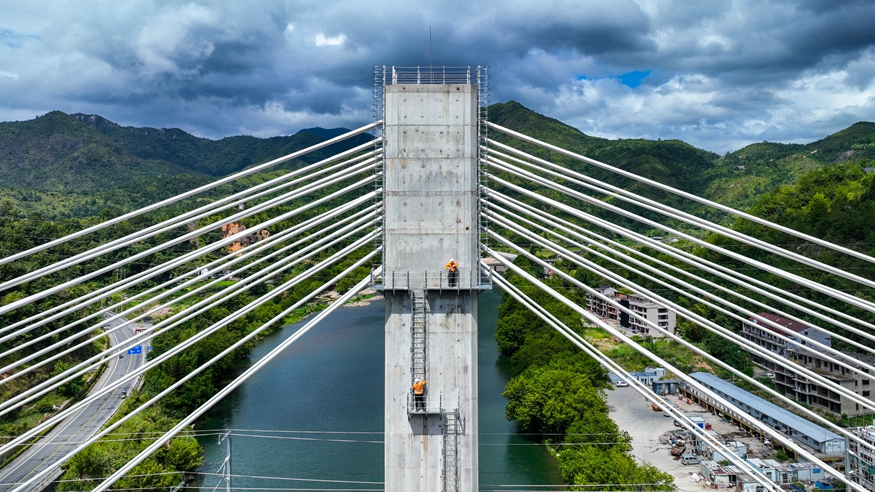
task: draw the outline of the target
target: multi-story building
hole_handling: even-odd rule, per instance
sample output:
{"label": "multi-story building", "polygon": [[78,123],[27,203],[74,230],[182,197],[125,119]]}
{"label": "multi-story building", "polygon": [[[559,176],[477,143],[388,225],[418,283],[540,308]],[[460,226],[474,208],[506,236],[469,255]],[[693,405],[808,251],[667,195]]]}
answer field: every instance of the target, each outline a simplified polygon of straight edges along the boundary
{"label": "multi-story building", "polygon": [[[780,326],[780,328],[765,324],[760,324],[757,319],[752,318],[742,324],[742,337],[759,346],[782,357],[787,357],[787,350],[795,347],[780,339],[775,335],[779,335],[805,345],[809,344],[812,340],[831,347],[831,340],[830,335],[794,321],[789,320],[769,313],[762,312],[758,315]],[[753,361],[770,368],[775,368],[774,363],[752,352]]]}
{"label": "multi-story building", "polygon": [[778,392],[803,403],[840,415],[855,415],[875,413],[875,400],[873,396],[874,384],[867,368],[861,366],[860,361],[871,365],[875,361],[873,357],[851,352],[842,352],[845,356],[842,361],[856,370],[834,363],[818,352],[805,349],[788,349],[786,353],[787,358],[854,393],[874,403],[869,407],[863,406],[808,378],[793,370],[793,366],[785,367],[779,366],[775,368],[775,385]]}
{"label": "multi-story building", "polygon": [[[875,492],[875,454],[868,448],[859,446],[856,441],[849,441],[848,462],[848,470],[849,474],[855,481],[868,490]],[[867,426],[853,429],[853,433],[871,446],[875,446],[875,426]]]}
{"label": "multi-story building", "polygon": [[[627,296],[629,303],[629,307],[637,314],[658,326],[673,334],[676,324],[676,313],[663,305],[650,300],[642,296],[631,294]],[[629,327],[635,332],[646,335],[653,336],[663,336],[661,332],[648,326],[645,322],[635,317],[629,316]]]}
{"label": "multi-story building", "polygon": [[[604,295],[619,304],[631,310],[639,316],[668,331],[673,333],[676,325],[676,313],[666,307],[647,298],[636,294],[623,294],[608,286],[603,286],[596,289]],[[594,296],[587,296],[587,306],[588,310],[601,318],[619,323],[622,327],[630,329],[634,333],[650,336],[663,336],[659,330],[650,327],[644,321],[619,310],[615,304]]]}
{"label": "multi-story building", "polygon": [[[752,353],[755,362],[774,370],[774,382],[778,392],[802,403],[840,415],[856,415],[875,412],[874,388],[868,370],[859,363],[873,364],[875,358],[866,355],[843,351],[845,367],[829,359],[822,353],[822,348],[815,346],[812,340],[828,347],[832,345],[830,335],[814,328],[768,313],[760,313],[759,316],[777,324],[780,328],[760,323],[752,318],[742,326],[742,336],[751,342],[785,359],[815,372],[829,381],[874,402],[872,407],[862,406],[827,387],[800,374],[795,370],[793,364],[779,364]],[[777,333],[800,344],[794,345],[778,338]]]}
{"label": "multi-story building", "polygon": [[[599,297],[587,295],[587,309],[598,317],[609,320],[619,322],[620,317],[618,308],[613,304]],[[616,299],[621,295],[617,290],[607,286],[602,286],[595,289],[606,297],[612,299]]]}

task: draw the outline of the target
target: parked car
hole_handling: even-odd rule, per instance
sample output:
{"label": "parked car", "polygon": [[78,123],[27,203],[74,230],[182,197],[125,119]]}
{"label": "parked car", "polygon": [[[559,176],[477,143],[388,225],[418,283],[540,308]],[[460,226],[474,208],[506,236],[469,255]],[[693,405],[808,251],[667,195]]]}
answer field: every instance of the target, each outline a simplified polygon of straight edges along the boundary
{"label": "parked car", "polygon": [[615,383],[617,387],[628,387],[629,385],[626,381],[620,380]]}
{"label": "parked car", "polygon": [[699,456],[691,454],[685,454],[681,456],[681,463],[684,465],[689,465],[698,464],[702,461]]}

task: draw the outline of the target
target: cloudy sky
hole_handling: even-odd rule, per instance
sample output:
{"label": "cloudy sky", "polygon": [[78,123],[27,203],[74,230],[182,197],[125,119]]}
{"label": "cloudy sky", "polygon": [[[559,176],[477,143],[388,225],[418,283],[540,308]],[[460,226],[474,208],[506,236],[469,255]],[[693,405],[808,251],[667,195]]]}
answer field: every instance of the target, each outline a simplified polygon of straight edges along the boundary
{"label": "cloudy sky", "polygon": [[429,65],[429,25],[433,33],[433,60],[436,65],[489,65],[492,102],[515,100],[536,111],[575,126],[587,134],[612,138],[677,138],[720,154],[756,141],[809,142],[861,121],[875,121],[875,0],[637,0],[371,1],[289,0],[0,0],[0,121],[26,120],[53,110],[99,114],[124,125],[179,128],[209,138],[243,134],[270,136],[293,133],[305,127],[354,127],[372,120],[373,65]]}

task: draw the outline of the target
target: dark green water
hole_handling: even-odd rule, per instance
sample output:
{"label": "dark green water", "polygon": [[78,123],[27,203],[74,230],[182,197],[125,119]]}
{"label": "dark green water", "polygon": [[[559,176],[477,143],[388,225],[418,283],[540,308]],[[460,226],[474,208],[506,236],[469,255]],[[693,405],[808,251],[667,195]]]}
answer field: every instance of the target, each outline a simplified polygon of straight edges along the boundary
{"label": "dark green water", "polygon": [[[317,490],[322,489],[382,489],[383,471],[383,407],[384,349],[383,344],[384,302],[378,301],[366,307],[341,308],[294,344],[215,408],[207,421],[198,426],[199,430],[230,428],[235,432],[269,437],[232,437],[232,473],[252,477],[283,477],[308,480],[271,480],[264,478],[234,478],[233,488]],[[514,425],[504,419],[505,400],[500,396],[508,379],[507,361],[499,356],[494,338],[497,309],[500,297],[496,292],[484,292],[479,300],[479,368],[480,490],[494,490],[500,485],[543,485],[560,483],[556,462],[543,447],[514,434]],[[214,437],[200,439],[206,450],[205,463],[200,472],[214,473],[226,456],[226,444],[218,445]],[[251,360],[259,359],[304,323],[289,326],[264,340],[252,353]],[[207,477],[202,484],[211,488],[219,482],[215,477]],[[319,431],[319,434],[290,432],[278,435],[277,431]],[[371,483],[338,483],[334,480]]]}

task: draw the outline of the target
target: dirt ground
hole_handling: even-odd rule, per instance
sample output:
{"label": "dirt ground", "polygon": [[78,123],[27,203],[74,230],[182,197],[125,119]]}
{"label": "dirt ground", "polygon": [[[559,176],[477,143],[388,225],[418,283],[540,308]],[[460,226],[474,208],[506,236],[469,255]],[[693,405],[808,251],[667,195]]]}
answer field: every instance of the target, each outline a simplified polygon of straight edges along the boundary
{"label": "dirt ground", "polygon": [[[651,464],[661,470],[674,476],[678,490],[691,492],[705,490],[705,486],[694,481],[690,476],[699,470],[699,465],[684,465],[669,453],[670,445],[659,443],[659,437],[665,432],[675,430],[672,418],[664,416],[663,411],[654,411],[646,400],[630,387],[616,388],[608,392],[607,399],[611,417],[621,429],[627,431],[632,438],[633,455],[638,459]],[[687,405],[684,400],[679,400],[677,396],[669,396],[669,401],[676,404],[682,412],[691,415],[701,415],[724,439],[744,442],[749,450],[748,456],[759,456],[763,450],[762,444],[757,439],[743,436],[736,427],[724,422],[696,404]]]}

